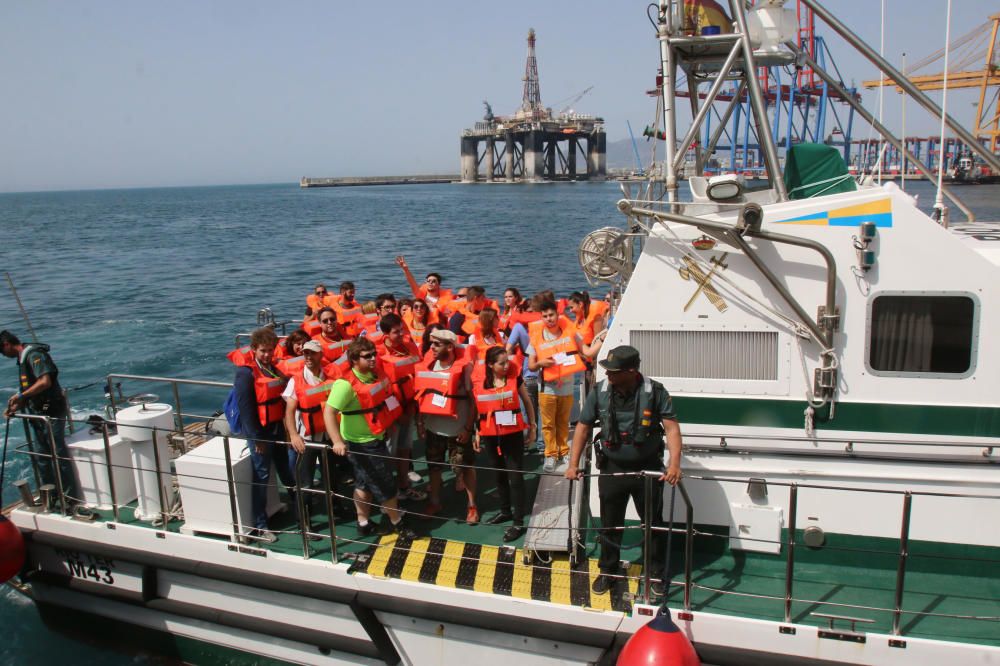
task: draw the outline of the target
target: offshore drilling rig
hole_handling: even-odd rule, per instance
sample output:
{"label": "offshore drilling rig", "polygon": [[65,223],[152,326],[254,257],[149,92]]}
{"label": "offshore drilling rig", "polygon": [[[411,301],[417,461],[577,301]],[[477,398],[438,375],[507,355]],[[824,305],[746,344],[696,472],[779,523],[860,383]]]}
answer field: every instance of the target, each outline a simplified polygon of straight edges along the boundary
{"label": "offshore drilling rig", "polygon": [[576,95],[565,108],[555,111],[542,105],[535,49],[535,31],[530,29],[527,38],[528,45],[521,107],[510,116],[495,116],[490,105],[485,101],[486,112],[482,121],[477,122],[473,128],[464,130],[461,137],[461,182],[525,182],[557,180],[603,180],[606,176],[606,137],[603,118],[575,113],[571,108],[590,88]]}

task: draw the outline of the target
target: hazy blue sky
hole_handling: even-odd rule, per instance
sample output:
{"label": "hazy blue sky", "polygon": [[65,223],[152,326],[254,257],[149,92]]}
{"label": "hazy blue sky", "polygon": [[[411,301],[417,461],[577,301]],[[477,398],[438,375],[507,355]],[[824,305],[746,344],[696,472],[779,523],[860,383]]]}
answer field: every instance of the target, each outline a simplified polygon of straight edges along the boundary
{"label": "hazy blue sky", "polygon": [[[301,175],[322,176],[458,172],[459,132],[482,117],[481,99],[489,99],[496,113],[511,113],[520,103],[526,31],[536,28],[542,101],[550,106],[594,85],[575,110],[605,116],[609,141],[627,137],[626,119],[636,128],[653,121],[654,102],[643,93],[652,86],[657,64],[657,45],[642,2],[533,2],[513,0],[502,2],[173,2],[4,0],[0,5],[0,191],[296,181]],[[945,0],[888,0],[887,53],[894,61],[906,50],[912,60],[944,46]],[[879,0],[828,0],[828,5],[877,48],[879,35]],[[983,0],[955,0],[952,36],[961,35],[984,21],[997,4]],[[832,31],[825,30],[845,78],[860,80],[875,77],[874,68],[841,47]],[[912,106],[907,133],[936,134],[935,125]],[[971,94],[951,97],[949,103],[961,120],[972,122]],[[898,101],[887,103],[887,125],[899,127]]]}

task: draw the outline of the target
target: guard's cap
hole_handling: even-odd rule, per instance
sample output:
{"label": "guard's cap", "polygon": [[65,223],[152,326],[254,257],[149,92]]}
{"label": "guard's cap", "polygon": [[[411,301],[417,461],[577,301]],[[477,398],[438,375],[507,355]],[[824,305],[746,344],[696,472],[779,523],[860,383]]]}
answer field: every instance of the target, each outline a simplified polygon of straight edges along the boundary
{"label": "guard's cap", "polygon": [[605,359],[598,362],[605,370],[612,371],[618,371],[638,368],[640,364],[640,358],[638,350],[631,346],[623,345],[615,348],[610,351]]}
{"label": "guard's cap", "polygon": [[457,343],[457,337],[455,333],[446,329],[440,329],[433,331],[430,335],[431,339],[442,342],[449,343],[453,345]]}

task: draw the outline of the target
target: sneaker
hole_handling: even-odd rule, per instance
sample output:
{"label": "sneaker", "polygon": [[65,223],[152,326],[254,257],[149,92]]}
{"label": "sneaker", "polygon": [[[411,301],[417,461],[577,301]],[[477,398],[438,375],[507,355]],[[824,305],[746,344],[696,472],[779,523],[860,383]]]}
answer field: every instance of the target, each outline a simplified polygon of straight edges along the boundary
{"label": "sneaker", "polygon": [[413,540],[419,537],[417,535],[412,529],[407,527],[404,520],[400,520],[400,522],[391,526],[392,531],[396,533],[398,538]]}
{"label": "sneaker", "polygon": [[409,487],[398,490],[398,499],[401,500],[423,501],[427,499],[428,495],[426,492]]}
{"label": "sneaker", "polygon": [[443,508],[441,504],[433,502],[429,502],[425,507],[422,513],[427,516],[434,516],[438,514]]}
{"label": "sneaker", "polygon": [[497,525],[512,520],[513,518],[512,514],[506,511],[502,511],[491,518],[485,521],[485,524],[492,525]]}
{"label": "sneaker", "polygon": [[514,541],[522,536],[526,533],[526,528],[522,525],[515,524],[506,529],[503,535],[503,541],[506,542]]}
{"label": "sneaker", "polygon": [[557,464],[557,457],[546,457],[543,466],[543,472],[551,473],[555,471]]}
{"label": "sneaker", "polygon": [[420,483],[423,479],[421,475],[417,473],[413,470],[410,470],[407,475],[407,476],[411,483]]}
{"label": "sneaker", "polygon": [[252,534],[256,543],[264,545],[276,543],[278,537],[274,532],[264,529],[256,529]]}
{"label": "sneaker", "polygon": [[598,595],[603,594],[611,588],[614,582],[612,574],[602,573],[597,576],[592,585],[592,591]]}
{"label": "sneaker", "polygon": [[357,528],[358,535],[361,537],[367,537],[373,535],[376,531],[377,526],[374,521],[369,520],[366,524],[363,525],[359,524]]}
{"label": "sneaker", "polygon": [[470,525],[477,525],[480,521],[480,517],[477,506],[469,506],[468,508],[466,522]]}

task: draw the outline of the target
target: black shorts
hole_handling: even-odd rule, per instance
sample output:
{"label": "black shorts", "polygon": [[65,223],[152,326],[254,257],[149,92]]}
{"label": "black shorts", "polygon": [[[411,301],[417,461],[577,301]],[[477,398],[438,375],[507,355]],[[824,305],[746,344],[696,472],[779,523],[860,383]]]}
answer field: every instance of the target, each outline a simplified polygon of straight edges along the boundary
{"label": "black shorts", "polygon": [[426,446],[426,458],[429,463],[444,463],[446,452],[448,464],[470,466],[475,464],[476,455],[474,450],[471,435],[468,441],[463,444],[458,442],[457,437],[448,437],[426,430],[425,442]]}
{"label": "black shorts", "polygon": [[397,488],[393,472],[394,462],[388,458],[389,452],[384,441],[378,440],[373,442],[361,443],[347,441],[348,449],[348,456],[354,472],[355,488],[370,493],[376,502],[381,504],[397,496]]}

